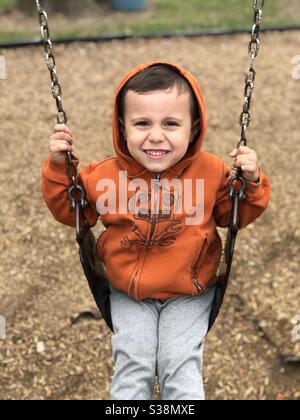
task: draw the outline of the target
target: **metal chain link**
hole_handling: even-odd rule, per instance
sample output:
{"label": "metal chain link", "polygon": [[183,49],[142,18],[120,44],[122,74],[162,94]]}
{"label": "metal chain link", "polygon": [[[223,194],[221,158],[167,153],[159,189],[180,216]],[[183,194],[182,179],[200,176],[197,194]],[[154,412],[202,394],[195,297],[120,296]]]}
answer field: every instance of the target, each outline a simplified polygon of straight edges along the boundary
{"label": "metal chain link", "polygon": [[[66,125],[68,120],[67,115],[64,109],[62,101],[62,89],[57,76],[56,63],[52,43],[50,37],[50,32],[47,14],[42,5],[42,0],[35,0],[38,13],[46,63],[50,74],[51,84],[51,92],[56,102],[57,112],[57,123]],[[68,195],[70,200],[72,209],[76,210],[76,225],[77,234],[79,234],[80,228],[79,223],[80,211],[88,207],[88,203],[86,199],[86,194],[82,186],[78,182],[78,177],[77,166],[70,152],[66,152],[66,173],[70,180],[70,187],[68,191]],[[80,200],[77,199],[77,192],[79,192]]]}
{"label": "metal chain link", "polygon": [[[245,199],[245,193],[247,186],[247,182],[243,176],[242,168],[236,168],[232,165],[231,170],[231,176],[229,184],[229,197],[233,203],[231,222],[227,232],[226,244],[222,251],[221,262],[217,276],[223,276],[224,283],[228,283],[233,257],[236,239],[239,228],[239,202]],[[259,53],[260,46],[260,42],[259,38],[264,4],[264,0],[253,0],[253,6],[254,14],[251,35],[251,39],[248,48],[248,53],[250,57],[250,67],[246,74],[245,82],[243,110],[240,116],[241,134],[240,139],[238,140],[236,148],[247,145],[246,133],[251,121],[251,115],[250,110],[256,74],[254,67],[255,61]]]}
{"label": "metal chain link", "polygon": [[38,12],[39,16],[39,20],[44,49],[45,57],[47,66],[50,73],[51,85],[51,91],[53,96],[56,101],[57,108],[58,112],[57,119],[58,124],[67,124],[67,116],[64,110],[61,97],[62,95],[62,90],[58,80],[56,69],[56,65],[55,58],[53,52],[53,46],[50,37],[50,33],[47,14],[43,8],[40,0],[36,0],[36,5]]}
{"label": "metal chain link", "polygon": [[[238,140],[236,148],[247,145],[247,141],[246,132],[249,127],[251,120],[251,115],[250,110],[251,106],[251,102],[255,84],[256,72],[254,68],[255,61],[259,53],[260,47],[260,41],[259,37],[260,33],[260,28],[264,4],[264,0],[253,0],[253,8],[254,12],[251,39],[248,48],[248,52],[250,59],[250,67],[246,74],[245,83],[243,109],[239,121],[241,128],[241,132],[240,139]],[[242,201],[245,197],[245,190],[247,186],[247,183],[242,174],[241,168],[236,168],[232,166],[231,169],[230,192],[229,196],[233,200],[234,192],[234,182],[237,181],[241,183],[241,187],[239,191],[239,200]]]}

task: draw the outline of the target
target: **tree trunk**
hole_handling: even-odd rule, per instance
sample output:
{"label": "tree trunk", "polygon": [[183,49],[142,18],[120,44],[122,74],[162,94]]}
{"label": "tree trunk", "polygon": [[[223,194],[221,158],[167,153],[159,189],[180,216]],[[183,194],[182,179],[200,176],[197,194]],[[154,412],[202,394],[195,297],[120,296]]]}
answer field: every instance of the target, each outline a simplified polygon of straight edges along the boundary
{"label": "tree trunk", "polygon": [[[66,15],[79,16],[90,13],[95,13],[99,11],[97,3],[104,3],[106,0],[42,0],[41,3],[47,12],[51,14],[56,13],[61,13]],[[25,13],[32,15],[35,11],[36,4],[34,0],[18,0],[18,9]]]}

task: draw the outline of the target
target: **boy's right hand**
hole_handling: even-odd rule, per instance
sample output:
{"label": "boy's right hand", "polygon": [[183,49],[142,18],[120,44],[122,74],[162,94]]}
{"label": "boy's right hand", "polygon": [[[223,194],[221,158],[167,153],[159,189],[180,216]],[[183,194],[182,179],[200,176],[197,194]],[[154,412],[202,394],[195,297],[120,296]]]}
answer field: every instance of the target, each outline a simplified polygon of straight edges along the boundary
{"label": "boy's right hand", "polygon": [[54,128],[54,132],[50,138],[50,145],[49,149],[50,153],[49,159],[55,163],[64,163],[66,160],[66,156],[65,152],[73,152],[73,145],[74,141],[73,136],[71,132],[65,125],[61,124],[57,124]]}

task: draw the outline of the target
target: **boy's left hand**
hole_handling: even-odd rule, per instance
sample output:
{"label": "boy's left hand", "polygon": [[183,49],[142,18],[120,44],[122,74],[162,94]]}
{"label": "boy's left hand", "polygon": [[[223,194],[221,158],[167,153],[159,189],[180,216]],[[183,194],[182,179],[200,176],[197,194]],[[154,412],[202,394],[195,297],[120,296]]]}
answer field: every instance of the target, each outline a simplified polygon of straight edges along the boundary
{"label": "boy's left hand", "polygon": [[235,158],[233,163],[234,167],[242,169],[244,178],[248,181],[256,183],[259,182],[260,167],[257,161],[257,156],[255,151],[246,146],[241,146],[241,147],[232,151],[230,155],[231,157]]}

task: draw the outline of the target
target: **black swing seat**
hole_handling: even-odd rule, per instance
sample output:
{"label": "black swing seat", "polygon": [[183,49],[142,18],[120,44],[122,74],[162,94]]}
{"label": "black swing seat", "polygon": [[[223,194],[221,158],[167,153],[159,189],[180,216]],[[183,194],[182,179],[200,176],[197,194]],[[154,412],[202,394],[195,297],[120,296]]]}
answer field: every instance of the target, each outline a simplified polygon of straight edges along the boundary
{"label": "black swing seat", "polygon": [[[98,255],[95,237],[87,223],[86,222],[85,226],[77,236],[77,240],[79,247],[79,251],[80,261],[96,304],[102,316],[110,330],[114,333],[111,315],[110,293],[109,280],[103,264]],[[225,257],[227,257],[227,268],[226,272],[218,276],[216,286],[215,293],[210,314],[208,332],[211,329],[220,311],[224,298],[228,284],[228,280],[230,272],[231,262],[231,255],[225,252]]]}
{"label": "black swing seat", "polygon": [[218,316],[223,303],[227,288],[228,284],[228,279],[226,282],[226,276],[224,275],[220,275],[222,276],[218,276],[218,281],[216,284],[216,286],[214,298],[212,304],[209,320],[208,332],[210,331],[216,320]]}
{"label": "black swing seat", "polygon": [[90,228],[88,227],[82,231],[80,236],[77,236],[77,241],[79,245],[79,252],[80,260],[91,291],[95,301],[102,316],[108,326],[113,333],[113,328],[111,316],[110,293],[109,281],[103,265],[98,255],[95,238]]}

